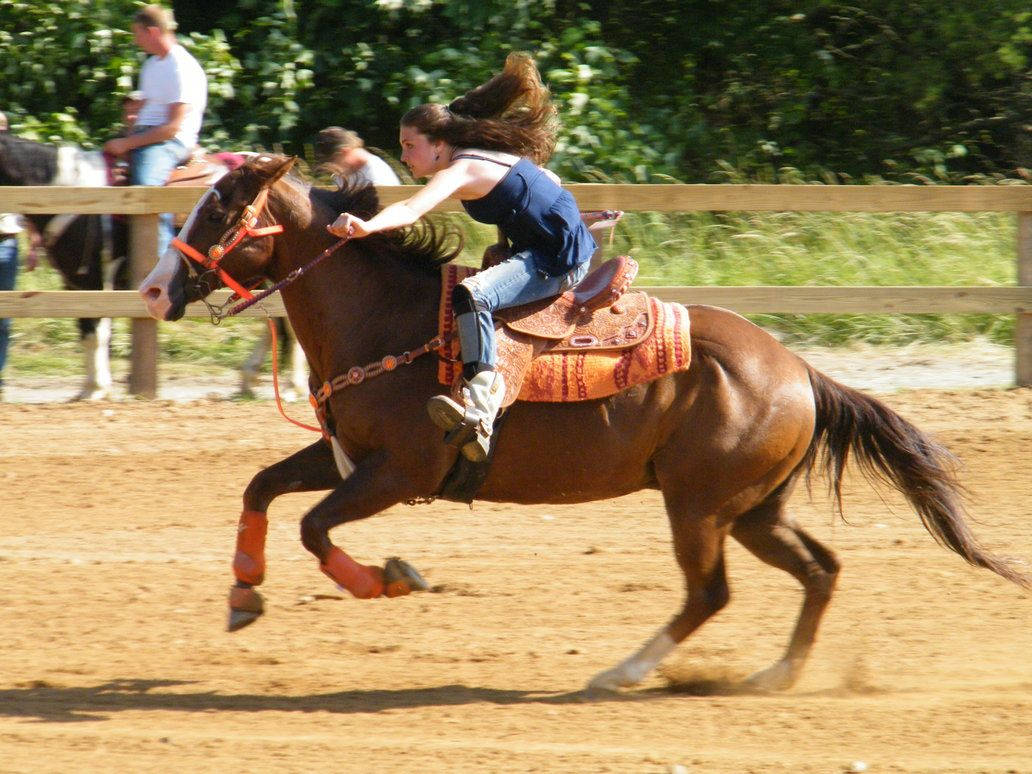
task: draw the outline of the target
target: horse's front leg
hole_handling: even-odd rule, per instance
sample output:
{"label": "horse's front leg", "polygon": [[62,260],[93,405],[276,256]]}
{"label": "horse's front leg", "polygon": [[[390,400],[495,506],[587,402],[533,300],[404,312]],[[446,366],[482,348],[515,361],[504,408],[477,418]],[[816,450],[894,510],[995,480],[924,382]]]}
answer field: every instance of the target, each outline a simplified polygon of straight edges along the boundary
{"label": "horse's front leg", "polygon": [[389,559],[384,567],[360,564],[329,540],[329,530],[341,524],[369,517],[414,495],[406,475],[391,464],[388,452],[377,452],[359,462],[353,473],[345,479],[325,498],[303,517],[301,525],[301,539],[304,546],[318,558],[321,570],[342,589],[361,599],[402,596],[417,590],[427,590],[427,584],[414,568],[397,558]]}
{"label": "horse's front leg", "polygon": [[243,496],[243,511],[239,520],[233,568],[237,581],[230,591],[229,631],[235,631],[255,621],[264,611],[263,599],[253,587],[263,583],[265,571],[265,546],[268,522],[267,511],[271,501],[284,493],[332,489],[342,481],[330,445],[321,439],[287,458],[259,472],[250,482]]}

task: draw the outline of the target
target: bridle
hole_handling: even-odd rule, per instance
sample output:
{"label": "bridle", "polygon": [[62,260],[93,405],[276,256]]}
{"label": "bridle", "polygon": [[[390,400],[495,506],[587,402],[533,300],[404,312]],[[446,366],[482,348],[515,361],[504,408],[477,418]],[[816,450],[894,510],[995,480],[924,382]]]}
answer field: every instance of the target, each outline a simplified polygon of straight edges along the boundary
{"label": "bridle", "polygon": [[[246,238],[257,238],[283,233],[283,226],[277,223],[259,228],[257,224],[266,205],[269,192],[269,187],[263,187],[250,204],[245,207],[237,224],[226,231],[219,240],[210,247],[206,256],[177,237],[171,240],[171,244],[184,255],[214,274],[241,299],[258,300],[253,293],[235,280],[220,265],[221,261]],[[225,317],[237,312],[224,313],[221,309],[208,305],[213,317],[213,322],[218,322]],[[202,275],[197,273],[190,261],[185,261],[188,271],[198,282]]]}

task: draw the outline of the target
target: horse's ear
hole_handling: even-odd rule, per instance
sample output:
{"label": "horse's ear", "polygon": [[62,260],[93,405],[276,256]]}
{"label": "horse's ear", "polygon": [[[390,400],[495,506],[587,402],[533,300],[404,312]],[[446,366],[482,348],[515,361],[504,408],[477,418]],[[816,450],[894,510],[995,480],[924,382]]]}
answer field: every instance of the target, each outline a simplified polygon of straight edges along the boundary
{"label": "horse's ear", "polygon": [[288,173],[298,160],[296,156],[263,156],[258,157],[253,164],[254,169],[262,180],[264,186],[270,186]]}

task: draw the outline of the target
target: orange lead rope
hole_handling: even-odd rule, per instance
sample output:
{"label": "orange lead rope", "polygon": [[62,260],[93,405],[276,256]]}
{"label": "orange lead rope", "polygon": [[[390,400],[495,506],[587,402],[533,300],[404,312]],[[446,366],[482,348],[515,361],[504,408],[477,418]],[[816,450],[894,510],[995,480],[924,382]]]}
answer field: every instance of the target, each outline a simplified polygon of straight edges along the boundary
{"label": "orange lead rope", "polygon": [[268,317],[267,320],[271,336],[271,349],[274,392],[278,410],[285,419],[291,423],[301,428],[314,432],[323,433],[322,429],[298,421],[290,417],[285,411],[282,400],[279,385],[278,362],[278,352],[276,327],[272,317]]}

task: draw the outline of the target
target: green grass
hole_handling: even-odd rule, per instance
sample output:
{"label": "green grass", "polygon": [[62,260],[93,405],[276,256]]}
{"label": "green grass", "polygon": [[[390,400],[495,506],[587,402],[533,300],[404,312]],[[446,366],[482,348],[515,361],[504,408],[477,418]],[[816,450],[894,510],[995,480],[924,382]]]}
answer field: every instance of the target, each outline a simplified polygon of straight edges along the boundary
{"label": "green grass", "polygon": [[[641,263],[638,285],[1013,285],[1016,280],[1016,220],[1011,213],[751,213],[662,215],[657,213],[630,213],[623,219],[609,254],[628,251]],[[750,315],[753,320],[793,341],[829,345],[858,340],[878,344],[901,344],[919,341],[960,341],[983,337],[1001,343],[1012,343],[1014,322],[1013,316],[970,315]]]}
{"label": "green grass", "polygon": [[[638,285],[1006,285],[1016,283],[1016,220],[1011,213],[724,213],[663,214],[627,213],[606,254],[631,253],[641,265]],[[985,339],[1004,344],[1013,343],[1013,316],[966,315],[751,315],[755,321],[796,344],[834,345],[858,341],[879,344]],[[237,368],[248,355],[265,321],[241,318],[215,326],[199,320],[159,326],[161,361],[203,372]],[[75,322],[70,319],[16,319],[9,367],[15,374],[67,374],[81,359]],[[494,240],[494,229],[471,224],[464,216],[448,215],[447,220],[462,227],[468,243],[460,261],[477,265],[483,248]],[[60,289],[60,280],[51,269],[43,267],[19,277],[19,289]],[[113,335],[113,358],[128,358],[130,347],[128,320],[117,320]]]}

